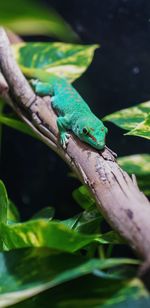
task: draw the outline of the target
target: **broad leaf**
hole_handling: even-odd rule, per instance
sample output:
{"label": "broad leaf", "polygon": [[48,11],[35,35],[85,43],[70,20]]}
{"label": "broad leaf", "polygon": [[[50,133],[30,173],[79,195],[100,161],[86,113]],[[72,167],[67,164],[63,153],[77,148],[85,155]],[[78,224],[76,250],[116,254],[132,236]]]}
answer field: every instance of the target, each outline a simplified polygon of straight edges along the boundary
{"label": "broad leaf", "polygon": [[53,249],[57,249],[61,251],[72,252],[78,251],[79,249],[83,248],[87,245],[94,243],[104,244],[115,243],[122,243],[121,239],[116,235],[109,235],[109,233],[104,234],[100,234],[89,235],[80,233],[74,230],[71,230],[62,223],[54,221],[50,221],[45,219],[41,219],[37,220],[31,220],[27,222],[8,225],[2,224],[1,227],[1,237],[8,251],[9,250],[17,248],[34,247],[48,247]]}
{"label": "broad leaf", "polygon": [[62,222],[71,229],[73,229],[79,232],[87,234],[92,234],[98,232],[99,232],[99,230],[100,224],[103,219],[99,211],[95,208],[95,209],[85,211],[79,214],[64,221]]}
{"label": "broad leaf", "polygon": [[150,189],[149,185],[150,177],[150,155],[146,154],[136,154],[138,155],[134,155],[122,157],[118,158],[118,162],[121,167],[130,174],[134,174],[136,175],[139,186],[144,193],[149,196],[150,194]]}
{"label": "broad leaf", "polygon": [[23,71],[23,67],[26,67],[26,73],[28,68],[28,76],[33,77],[32,75],[31,68],[43,70],[45,73],[50,75],[53,74],[67,78],[71,82],[80,76],[87,68],[91,62],[93,57],[94,50],[99,47],[96,45],[87,45],[67,44],[58,42],[50,43],[42,43],[22,43],[13,45],[13,51],[17,61],[20,65]]}
{"label": "broad leaf", "polygon": [[55,210],[53,207],[46,207],[42,209],[31,217],[33,218],[30,219],[35,220],[41,218],[46,218],[44,219],[52,220],[54,218]]}
{"label": "broad leaf", "polygon": [[110,307],[113,308],[144,308],[142,307],[147,308],[149,308],[150,306],[150,298],[148,295],[147,297],[143,297],[135,300],[130,298],[131,299],[128,299],[118,304],[114,304],[114,305]]}
{"label": "broad leaf", "polygon": [[83,185],[73,191],[73,197],[75,200],[82,208],[87,210],[88,209],[93,209],[91,208],[95,209],[96,207],[95,201],[88,190],[86,186]]}
{"label": "broad leaf", "polygon": [[50,35],[58,38],[62,40],[71,41],[76,41],[78,37],[71,28],[55,10],[51,8],[47,8],[43,5],[34,0],[30,1],[30,0],[15,0],[11,1],[0,1],[0,24],[6,27],[19,34],[24,35]]}
{"label": "broad leaf", "polygon": [[126,156],[118,158],[118,162],[121,167],[128,172],[128,173],[137,175],[138,176],[149,176],[150,174],[150,155],[148,154],[136,154],[134,155]]}
{"label": "broad leaf", "polygon": [[[101,308],[110,307],[119,307],[116,305],[120,303],[120,308],[126,299],[141,300],[145,298],[145,304],[148,293],[142,284],[139,279],[134,280],[114,281],[103,279],[99,279],[91,275],[79,278],[70,282],[65,283],[54,288],[46,291],[36,296],[21,303],[17,304],[12,307],[20,308],[24,308],[49,307],[49,302],[52,307],[63,307],[67,308],[86,307],[90,308],[93,307],[103,307]],[[141,308],[141,306],[139,307],[136,308]]]}
{"label": "broad leaf", "polygon": [[140,104],[136,106],[118,111],[103,118],[104,121],[109,121],[126,130],[127,130],[131,131],[126,135],[134,135],[150,139],[150,101],[148,101],[148,102]]}
{"label": "broad leaf", "polygon": [[150,139],[150,112],[149,114],[146,118],[145,120],[135,127],[136,128],[126,134],[127,135],[131,135],[136,136],[143,137],[147,139]]}
{"label": "broad leaf", "polygon": [[[111,307],[116,308],[118,303],[124,307],[124,301],[127,299],[132,299],[136,300],[141,298],[148,297],[148,293],[144,287],[142,283],[139,279],[134,279],[128,282],[129,283],[124,284],[124,287],[120,288],[120,290],[110,298],[105,301],[104,307]],[[126,307],[128,307],[127,305]]]}
{"label": "broad leaf", "polygon": [[20,215],[18,211],[18,210],[14,204],[10,199],[8,203],[7,218],[7,222],[10,223],[15,223],[20,221]]}
{"label": "broad leaf", "polygon": [[8,199],[8,197],[6,189],[4,184],[0,179],[0,223],[5,224],[14,222],[18,222],[20,220],[20,216],[18,211],[17,209],[11,200]]}
{"label": "broad leaf", "polygon": [[[84,211],[85,212],[79,214],[74,217],[71,218],[64,221],[62,221],[68,228],[85,234],[92,234],[96,233],[98,234],[100,230],[100,223],[102,222],[103,218],[97,209],[92,209],[94,210]],[[124,240],[114,231],[110,231],[100,235],[102,243],[105,244],[111,243],[116,244],[120,243],[120,244],[124,243]]]}
{"label": "broad leaf", "polygon": [[125,244],[125,240],[116,232],[114,231],[110,231],[105,233],[101,236],[101,241],[103,238],[103,244]]}
{"label": "broad leaf", "polygon": [[[92,273],[96,275],[95,279],[93,276],[93,281],[96,282],[96,286],[100,290],[101,283],[103,286],[101,292],[108,286],[109,282],[114,283],[113,290],[119,289],[122,284],[121,279],[127,276],[119,277],[118,274],[108,272],[117,267],[129,265],[137,265],[139,261],[128,259],[113,259],[103,260],[93,259],[89,260],[86,258],[80,256],[55,252],[48,249],[25,249],[16,251],[4,253],[0,253],[0,286],[1,284],[0,293],[0,307],[4,307],[23,300],[32,296],[40,293],[50,288],[55,287],[63,283],[86,275]],[[66,298],[66,292],[63,297]],[[120,280],[118,284],[118,279]]]}

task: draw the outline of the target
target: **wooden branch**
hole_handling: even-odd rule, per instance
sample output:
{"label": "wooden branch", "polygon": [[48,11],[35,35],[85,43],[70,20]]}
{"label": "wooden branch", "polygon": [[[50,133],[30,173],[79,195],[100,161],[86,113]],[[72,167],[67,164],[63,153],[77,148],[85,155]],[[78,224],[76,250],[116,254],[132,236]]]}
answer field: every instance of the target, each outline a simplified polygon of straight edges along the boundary
{"label": "wooden branch", "polygon": [[37,135],[50,147],[62,157],[77,174],[83,183],[87,185],[97,203],[98,208],[112,227],[122,235],[141,258],[148,260],[150,256],[150,205],[147,199],[142,192],[140,192],[134,177],[131,179],[127,173],[120,168],[110,152],[107,148],[102,153],[81,142],[72,134],[66,151],[63,150],[58,141],[58,131],[56,123],[56,116],[51,106],[49,96],[43,99],[36,96],[29,84],[21,72],[12,55],[11,48],[5,31],[1,28],[0,31],[0,68],[9,88],[7,95],[1,94],[9,104],[9,101],[18,115],[36,131]]}

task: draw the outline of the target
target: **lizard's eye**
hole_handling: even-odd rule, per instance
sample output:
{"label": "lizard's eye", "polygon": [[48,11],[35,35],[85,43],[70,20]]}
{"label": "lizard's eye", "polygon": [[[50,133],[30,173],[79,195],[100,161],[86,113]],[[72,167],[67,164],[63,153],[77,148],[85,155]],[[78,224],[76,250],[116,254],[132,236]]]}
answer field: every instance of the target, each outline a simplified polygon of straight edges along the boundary
{"label": "lizard's eye", "polygon": [[86,136],[88,133],[88,132],[87,128],[84,127],[82,131]]}
{"label": "lizard's eye", "polygon": [[103,128],[102,126],[101,131],[104,131],[104,127]]}

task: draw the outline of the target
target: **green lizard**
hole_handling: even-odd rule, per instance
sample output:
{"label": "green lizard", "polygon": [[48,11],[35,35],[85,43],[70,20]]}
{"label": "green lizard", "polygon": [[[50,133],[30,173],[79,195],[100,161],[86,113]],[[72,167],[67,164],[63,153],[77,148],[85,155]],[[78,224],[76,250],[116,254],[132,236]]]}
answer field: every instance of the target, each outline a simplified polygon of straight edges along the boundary
{"label": "green lizard", "polygon": [[93,147],[99,150],[104,149],[105,145],[105,140],[108,129],[104,125],[92,112],[89,107],[79,94],[68,81],[64,78],[59,77],[54,75],[46,75],[42,70],[36,69],[31,68],[31,69],[22,68],[23,73],[28,77],[32,78],[31,83],[37,94],[41,96],[51,95],[51,101],[52,107],[56,112],[58,116],[57,120],[57,124],[60,136],[60,142],[64,149],[66,148],[70,135],[67,131],[72,131],[80,140],[87,143]]}

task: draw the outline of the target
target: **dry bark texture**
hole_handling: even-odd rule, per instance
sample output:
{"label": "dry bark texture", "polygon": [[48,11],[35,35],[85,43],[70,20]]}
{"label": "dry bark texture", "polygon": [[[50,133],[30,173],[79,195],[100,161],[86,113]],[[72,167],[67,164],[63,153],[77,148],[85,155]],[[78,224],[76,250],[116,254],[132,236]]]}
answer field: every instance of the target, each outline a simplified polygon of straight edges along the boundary
{"label": "dry bark texture", "polygon": [[101,153],[87,145],[80,142],[73,134],[69,140],[70,141],[65,152],[59,144],[58,135],[58,131],[56,123],[56,116],[51,107],[50,101],[50,97],[41,98],[36,96],[25,77],[24,77],[12,55],[11,49],[8,38],[3,28],[0,28],[0,68],[3,75],[4,79],[0,78],[0,87],[1,95],[12,107],[17,113],[37,134],[37,136],[64,159],[69,166],[75,171],[81,181],[87,185],[97,203],[97,206],[108,222],[121,236],[123,236],[135,251],[143,260],[148,260],[150,256],[150,205],[147,199],[139,189],[136,182],[135,177],[130,178],[129,175],[120,168],[112,154],[107,148]]}

